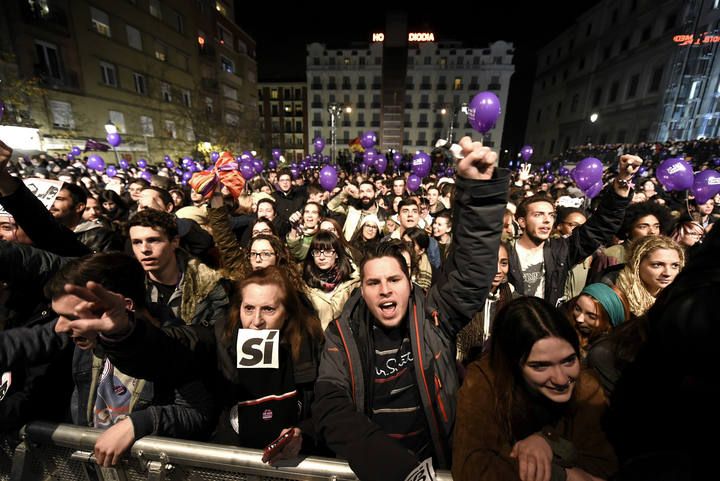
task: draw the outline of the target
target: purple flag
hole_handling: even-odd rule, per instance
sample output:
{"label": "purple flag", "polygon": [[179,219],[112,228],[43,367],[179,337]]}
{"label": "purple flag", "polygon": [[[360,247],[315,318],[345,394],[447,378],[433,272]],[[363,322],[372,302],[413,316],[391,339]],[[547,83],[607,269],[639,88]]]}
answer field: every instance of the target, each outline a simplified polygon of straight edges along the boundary
{"label": "purple flag", "polygon": [[110,150],[109,146],[100,142],[96,141],[92,139],[87,139],[84,150],[85,152],[92,151],[99,151],[106,152]]}

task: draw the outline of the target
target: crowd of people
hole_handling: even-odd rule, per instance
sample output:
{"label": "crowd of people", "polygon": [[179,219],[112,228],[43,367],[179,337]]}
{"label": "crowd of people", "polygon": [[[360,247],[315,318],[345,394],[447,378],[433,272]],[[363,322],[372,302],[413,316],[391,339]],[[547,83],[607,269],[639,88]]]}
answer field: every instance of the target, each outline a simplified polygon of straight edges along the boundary
{"label": "crowd of people", "polygon": [[[461,139],[453,177],[444,168],[426,177],[418,190],[409,190],[407,173],[339,172],[338,186],[330,192],[320,186],[318,169],[273,169],[248,182],[238,198],[220,184],[206,192],[194,192],[171,168],[160,167],[141,178],[136,167],[112,177],[92,172],[78,160],[19,156],[0,141],[0,433],[9,437],[28,421],[45,419],[104,429],[94,448],[98,464],[115,466],[136,440],[150,434],[261,449],[285,433],[291,440],[268,458],[270,464],[308,454],[345,459],[361,480],[404,480],[427,458],[458,481],[485,479],[533,481],[696,479],[712,458],[710,447],[694,434],[699,422],[712,428],[720,419],[711,403],[720,388],[710,360],[718,324],[713,302],[720,283],[715,219],[720,215],[720,194],[704,203],[665,189],[652,175],[652,167],[671,152],[696,156],[696,166],[711,169],[718,141],[596,147],[608,157],[604,191],[591,200],[566,176],[550,177],[529,166],[512,172],[499,166],[497,153],[467,137]],[[48,210],[22,180],[31,177],[63,181]],[[263,347],[254,354],[242,340],[261,330]],[[275,359],[272,366],[244,368],[249,356]]]}

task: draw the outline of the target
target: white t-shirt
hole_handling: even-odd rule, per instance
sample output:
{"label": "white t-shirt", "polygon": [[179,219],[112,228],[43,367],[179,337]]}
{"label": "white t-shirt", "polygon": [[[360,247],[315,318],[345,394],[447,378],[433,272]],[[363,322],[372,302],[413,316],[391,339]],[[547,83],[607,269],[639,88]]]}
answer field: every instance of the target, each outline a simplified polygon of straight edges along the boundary
{"label": "white t-shirt", "polygon": [[519,258],[523,281],[523,291],[526,295],[544,298],[544,262],[543,249],[538,249],[534,251],[527,250],[518,244],[515,247]]}

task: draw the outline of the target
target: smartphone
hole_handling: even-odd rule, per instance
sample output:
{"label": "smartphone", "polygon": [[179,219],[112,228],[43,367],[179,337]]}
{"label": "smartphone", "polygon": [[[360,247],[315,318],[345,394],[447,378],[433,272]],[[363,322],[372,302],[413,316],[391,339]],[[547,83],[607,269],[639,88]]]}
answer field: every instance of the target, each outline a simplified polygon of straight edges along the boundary
{"label": "smartphone", "polygon": [[284,434],[280,436],[264,448],[262,460],[263,462],[267,462],[276,455],[289,443],[292,438],[295,429],[291,429]]}

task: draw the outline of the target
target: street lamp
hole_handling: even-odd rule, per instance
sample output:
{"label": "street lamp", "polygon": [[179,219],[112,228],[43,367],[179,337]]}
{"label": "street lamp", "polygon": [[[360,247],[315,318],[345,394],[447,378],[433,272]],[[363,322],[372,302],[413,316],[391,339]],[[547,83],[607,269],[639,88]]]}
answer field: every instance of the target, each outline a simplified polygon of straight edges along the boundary
{"label": "street lamp", "polygon": [[334,165],[336,162],[336,134],[337,122],[344,113],[350,114],[352,111],[352,107],[333,102],[328,105],[327,109],[330,115],[331,125],[331,161]]}
{"label": "street lamp", "polygon": [[595,123],[598,119],[599,115],[597,112],[595,112],[590,115],[590,121],[591,123]]}
{"label": "street lamp", "polygon": [[[110,120],[108,120],[104,127],[107,134],[115,134],[118,132],[117,128],[114,123]],[[120,164],[119,159],[120,161],[119,156],[115,146],[111,146],[115,155],[117,165],[119,165]]]}
{"label": "street lamp", "polygon": [[[463,112],[461,113],[467,114],[467,103],[463,103],[459,105],[453,102],[450,118],[450,124],[449,124],[447,140],[448,145],[452,145],[453,141],[454,127],[457,120],[458,113]],[[444,105],[439,112],[441,115],[445,115],[448,113],[448,109]]]}

